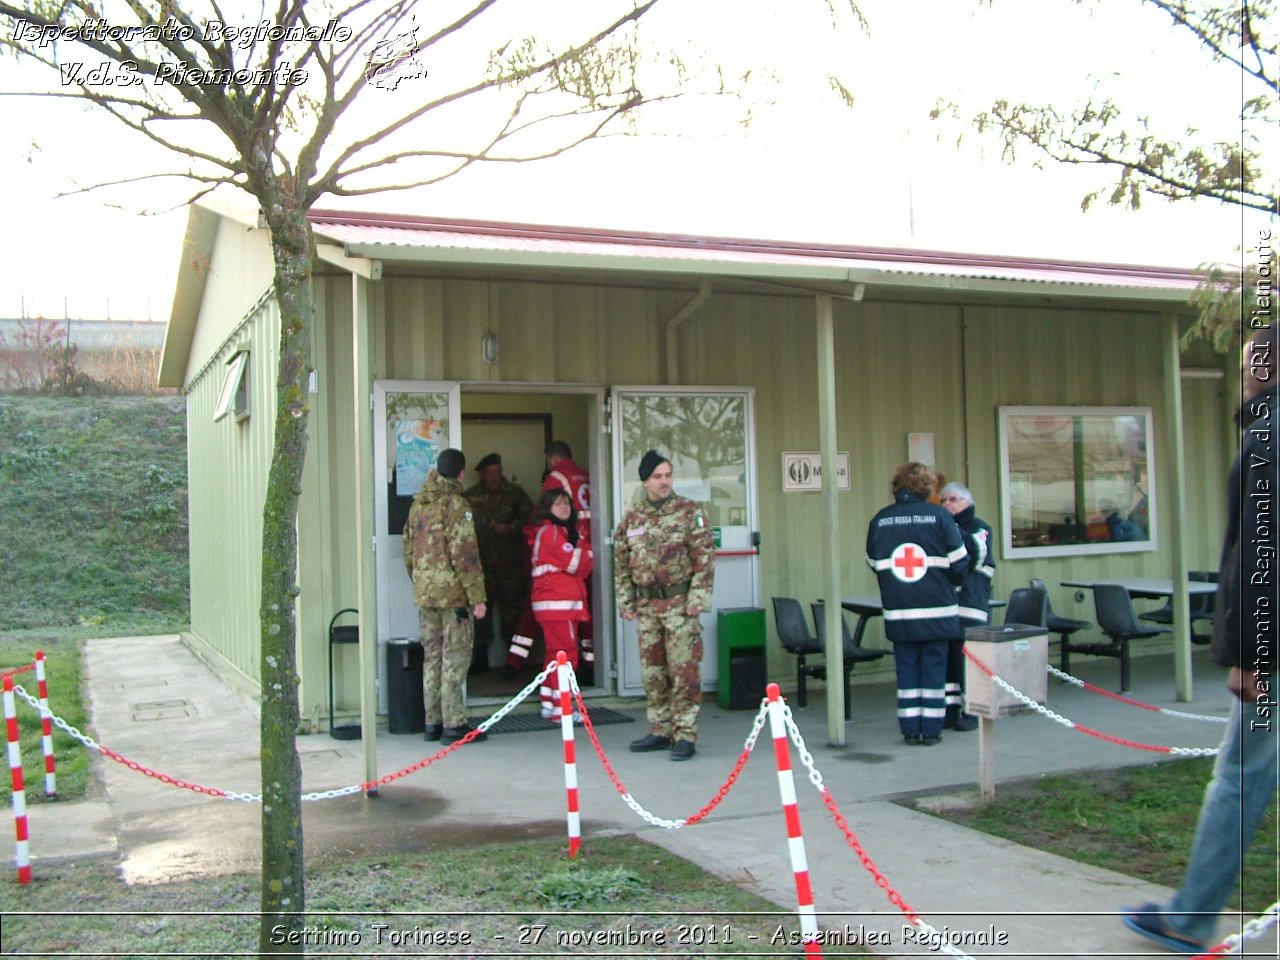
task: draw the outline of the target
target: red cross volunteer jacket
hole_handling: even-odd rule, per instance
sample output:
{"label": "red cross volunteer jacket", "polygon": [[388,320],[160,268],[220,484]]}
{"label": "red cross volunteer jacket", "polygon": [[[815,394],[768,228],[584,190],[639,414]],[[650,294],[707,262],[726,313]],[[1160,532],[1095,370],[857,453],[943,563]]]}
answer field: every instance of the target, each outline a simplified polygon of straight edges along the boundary
{"label": "red cross volunteer jacket", "polygon": [[922,642],[963,637],[956,591],[968,570],[969,559],[959,528],[946,509],[905,492],[899,492],[894,503],[881,510],[871,521],[867,537],[867,563],[877,574],[884,611],[886,637],[893,642]]}

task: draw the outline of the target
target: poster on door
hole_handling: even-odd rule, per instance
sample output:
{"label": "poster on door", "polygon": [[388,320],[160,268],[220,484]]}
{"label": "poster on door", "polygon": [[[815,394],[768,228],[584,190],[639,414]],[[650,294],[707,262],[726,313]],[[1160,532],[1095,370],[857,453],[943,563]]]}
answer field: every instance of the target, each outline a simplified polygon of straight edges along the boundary
{"label": "poster on door", "polygon": [[440,420],[433,419],[397,420],[395,427],[396,446],[395,459],[396,493],[400,496],[414,496],[422,487],[430,470],[434,468],[440,454],[443,428]]}

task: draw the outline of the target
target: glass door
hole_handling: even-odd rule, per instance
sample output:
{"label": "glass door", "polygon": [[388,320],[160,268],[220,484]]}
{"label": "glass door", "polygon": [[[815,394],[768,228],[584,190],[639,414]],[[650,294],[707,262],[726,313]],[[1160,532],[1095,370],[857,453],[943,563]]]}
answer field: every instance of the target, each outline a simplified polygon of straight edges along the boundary
{"label": "glass door", "polygon": [[458,382],[383,380],[374,382],[375,555],[377,563],[379,712],[388,712],[384,646],[391,637],[418,636],[419,628],[411,581],[405,570],[403,560],[403,528],[412,502],[443,449],[461,446],[460,388]]}
{"label": "glass door", "polygon": [[[702,615],[704,654],[702,670],[703,688],[714,688],[717,683],[716,611],[720,609],[759,606],[759,566],[753,388],[738,387],[695,388],[630,386],[613,388],[612,415],[615,518],[619,518],[645,491],[638,477],[638,464],[646,451],[655,448],[671,459],[676,493],[701,503],[713,528],[717,548],[713,608]],[[615,618],[621,694],[643,693],[635,623]]]}

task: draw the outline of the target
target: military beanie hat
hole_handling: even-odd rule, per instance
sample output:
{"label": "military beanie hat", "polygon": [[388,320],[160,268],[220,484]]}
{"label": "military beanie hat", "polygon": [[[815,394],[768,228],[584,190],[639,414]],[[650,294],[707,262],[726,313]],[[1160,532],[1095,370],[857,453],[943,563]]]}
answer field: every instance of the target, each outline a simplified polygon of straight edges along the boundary
{"label": "military beanie hat", "polygon": [[668,458],[661,454],[656,450],[650,449],[645,453],[640,462],[639,467],[639,477],[641,481],[646,481],[661,463],[669,462]]}

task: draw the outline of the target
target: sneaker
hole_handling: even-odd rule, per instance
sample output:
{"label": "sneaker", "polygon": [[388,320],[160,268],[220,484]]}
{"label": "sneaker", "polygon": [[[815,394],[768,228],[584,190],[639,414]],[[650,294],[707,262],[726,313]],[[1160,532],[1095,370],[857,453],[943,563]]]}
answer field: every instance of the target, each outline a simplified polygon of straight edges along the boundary
{"label": "sneaker", "polygon": [[671,745],[671,741],[669,737],[658,735],[652,732],[630,743],[630,751],[635,752],[649,752],[668,749]]}
{"label": "sneaker", "polygon": [[904,740],[907,745],[914,746],[922,745],[923,739],[920,735],[904,735]]}
{"label": "sneaker", "polygon": [[695,753],[695,746],[693,742],[688,740],[680,739],[675,742],[671,750],[670,757],[671,761],[682,761],[687,760],[693,757]]}
{"label": "sneaker", "polygon": [[933,746],[941,742],[941,736],[921,736],[918,743],[923,746]]}
{"label": "sneaker", "polygon": [[977,729],[979,725],[979,721],[977,717],[969,714],[964,714],[959,717],[954,724],[950,728],[960,732],[969,732]]}
{"label": "sneaker", "polygon": [[1204,954],[1210,945],[1176,933],[1169,927],[1159,904],[1147,903],[1131,911],[1121,920],[1129,929],[1171,951],[1192,955]]}
{"label": "sneaker", "polygon": [[[447,745],[461,740],[477,728],[467,723],[457,727],[443,727],[441,741]],[[487,733],[480,732],[468,742],[480,742],[487,739]]]}
{"label": "sneaker", "polygon": [[553,708],[549,706],[542,706],[540,709],[540,715],[542,719],[550,721],[554,719]]}
{"label": "sneaker", "polygon": [[441,724],[426,724],[424,731],[424,740],[428,742],[438,741],[442,739],[443,728]]}

